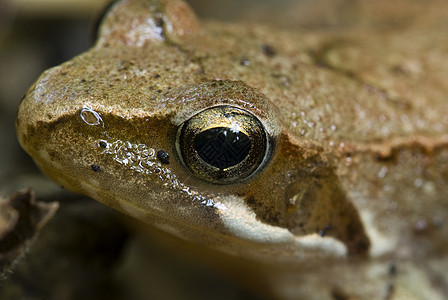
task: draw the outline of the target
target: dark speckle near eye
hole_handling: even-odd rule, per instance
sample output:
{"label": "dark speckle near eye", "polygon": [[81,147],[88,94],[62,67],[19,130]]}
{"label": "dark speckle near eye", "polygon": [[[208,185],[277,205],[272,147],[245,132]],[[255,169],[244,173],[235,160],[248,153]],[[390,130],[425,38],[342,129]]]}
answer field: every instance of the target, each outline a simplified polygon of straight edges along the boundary
{"label": "dark speckle near eye", "polygon": [[328,231],[332,229],[332,225],[331,224],[327,224],[329,225],[326,225],[323,229],[318,232],[318,234],[322,237],[324,237],[327,233]]}
{"label": "dark speckle near eye", "polygon": [[264,43],[261,47],[263,54],[267,56],[268,57],[274,57],[276,54],[275,48],[274,50],[273,47],[269,45],[265,44]]}
{"label": "dark speckle near eye", "polygon": [[102,170],[100,166],[93,164],[92,163],[91,168],[94,172],[101,172]]}
{"label": "dark speckle near eye", "polygon": [[169,159],[170,157],[168,153],[164,150],[159,150],[157,153],[157,157],[162,164],[169,164]]}

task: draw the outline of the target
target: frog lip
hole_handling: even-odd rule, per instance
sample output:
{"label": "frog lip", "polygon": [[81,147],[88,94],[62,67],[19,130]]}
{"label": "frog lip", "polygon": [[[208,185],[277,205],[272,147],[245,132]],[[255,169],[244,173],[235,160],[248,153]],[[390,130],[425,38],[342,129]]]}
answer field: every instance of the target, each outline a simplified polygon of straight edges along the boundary
{"label": "frog lip", "polygon": [[226,227],[232,235],[247,242],[252,242],[258,245],[257,247],[267,247],[275,245],[281,245],[283,253],[278,255],[290,255],[290,250],[296,256],[298,252],[302,256],[308,256],[346,257],[348,251],[346,245],[336,239],[329,237],[323,238],[317,234],[294,235],[291,231],[284,227],[267,224],[259,220],[253,210],[250,209],[242,198],[232,195],[227,195],[223,196],[217,196],[216,199],[225,205],[227,209],[219,209],[217,212]]}
{"label": "frog lip", "polygon": [[241,238],[258,242],[282,243],[289,242],[293,237],[292,233],[285,228],[269,225],[258,220],[257,221],[256,214],[246,204],[243,199],[234,195],[228,195],[222,196],[222,195],[215,198],[224,205],[225,209],[218,210],[218,214],[232,233]]}

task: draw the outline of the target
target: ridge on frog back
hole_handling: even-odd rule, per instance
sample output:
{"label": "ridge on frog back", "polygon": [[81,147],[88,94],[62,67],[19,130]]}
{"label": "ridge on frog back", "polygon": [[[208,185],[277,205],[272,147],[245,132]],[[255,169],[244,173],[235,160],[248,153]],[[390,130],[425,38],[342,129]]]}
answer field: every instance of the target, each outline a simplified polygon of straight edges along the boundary
{"label": "ridge on frog back", "polygon": [[[382,298],[392,281],[417,297],[432,295],[443,298],[443,291],[430,281],[434,276],[447,284],[443,266],[448,263],[434,253],[447,252],[448,230],[444,220],[448,214],[448,151],[446,85],[438,85],[448,72],[426,57],[423,51],[433,40],[420,37],[419,44],[409,42],[412,36],[395,36],[392,43],[381,36],[360,37],[353,33],[339,39],[325,34],[283,31],[248,25],[200,24],[187,5],[180,1],[152,1],[124,0],[113,4],[102,21],[95,46],[70,61],[45,72],[26,94],[19,108],[17,120],[17,135],[22,146],[49,177],[66,188],[85,194],[122,212],[183,239],[264,265],[268,271],[263,276],[272,284],[264,288],[279,297],[296,298],[312,286],[316,288],[306,299],[332,299],[336,290],[360,299]],[[400,81],[391,70],[395,63],[405,64],[411,60],[423,63],[430,80],[421,81],[422,74],[411,74]],[[358,56],[344,65],[343,59],[354,49],[377,61],[374,67]],[[404,267],[398,278],[387,275],[390,260]],[[424,270],[412,261],[417,258],[435,265]],[[421,279],[417,285],[407,277],[415,273]],[[401,54],[399,61],[393,61],[386,52]],[[443,50],[434,49],[430,55],[443,58]],[[423,235],[414,225],[424,223]],[[447,42],[448,38],[441,35],[436,39]],[[401,297],[399,291],[390,297]]]}

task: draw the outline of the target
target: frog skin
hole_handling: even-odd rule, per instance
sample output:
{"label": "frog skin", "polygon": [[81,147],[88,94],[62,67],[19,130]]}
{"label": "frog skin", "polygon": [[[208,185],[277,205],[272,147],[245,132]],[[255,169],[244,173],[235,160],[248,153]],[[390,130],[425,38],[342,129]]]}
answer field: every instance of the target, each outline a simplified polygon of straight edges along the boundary
{"label": "frog skin", "polygon": [[[431,46],[448,44],[448,37],[443,28],[430,31],[360,34],[354,31],[336,34],[281,30],[261,26],[238,24],[200,23],[185,3],[177,0],[123,0],[112,6],[101,24],[96,44],[88,51],[59,66],[46,71],[28,91],[19,107],[16,126],[19,142],[45,173],[63,187],[89,196],[111,207],[168,233],[232,257],[238,257],[263,266],[257,269],[266,284],[258,289],[280,298],[335,299],[442,299],[447,297],[448,203],[448,108],[446,104],[448,69],[446,62],[447,48]],[[195,173],[184,156],[180,128],[210,108],[235,109],[259,120],[266,141],[266,145],[252,144],[254,155],[260,151],[262,159],[251,174],[222,182],[201,171]]]}

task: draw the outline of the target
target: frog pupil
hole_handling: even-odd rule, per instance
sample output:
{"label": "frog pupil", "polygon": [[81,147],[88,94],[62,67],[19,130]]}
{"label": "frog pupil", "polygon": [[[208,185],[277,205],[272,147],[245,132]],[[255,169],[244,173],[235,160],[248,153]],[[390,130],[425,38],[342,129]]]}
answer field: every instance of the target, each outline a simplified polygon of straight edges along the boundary
{"label": "frog pupil", "polygon": [[225,169],[238,164],[246,158],[251,148],[252,143],[248,136],[242,132],[232,128],[222,127],[216,127],[198,133],[194,139],[193,144],[194,149],[195,149],[200,157],[207,163],[219,169]]}

